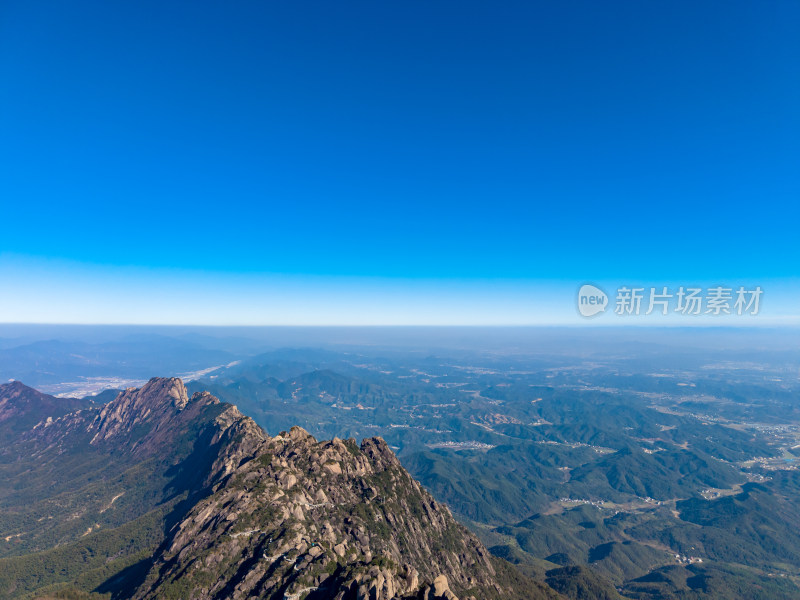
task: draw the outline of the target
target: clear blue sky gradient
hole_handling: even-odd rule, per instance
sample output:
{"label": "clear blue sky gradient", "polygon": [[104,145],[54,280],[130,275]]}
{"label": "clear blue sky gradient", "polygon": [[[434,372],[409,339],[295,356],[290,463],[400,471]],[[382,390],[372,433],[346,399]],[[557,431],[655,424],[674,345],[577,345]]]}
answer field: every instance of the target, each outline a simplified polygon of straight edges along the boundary
{"label": "clear blue sky gradient", "polygon": [[136,269],[236,275],[411,280],[554,282],[568,284],[615,279],[730,281],[797,278],[800,261],[800,4],[794,0],[767,2],[276,2],[51,2],[7,0],[0,7],[0,189],[4,224],[0,245],[5,265],[13,270],[29,261],[60,261],[58,269]]}

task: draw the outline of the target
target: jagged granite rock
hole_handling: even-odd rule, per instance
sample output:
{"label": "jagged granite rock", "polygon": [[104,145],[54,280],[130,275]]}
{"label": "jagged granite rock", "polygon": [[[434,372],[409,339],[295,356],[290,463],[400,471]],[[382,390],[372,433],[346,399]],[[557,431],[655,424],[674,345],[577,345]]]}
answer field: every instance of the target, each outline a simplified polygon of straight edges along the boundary
{"label": "jagged granite rock", "polygon": [[172,531],[156,557],[147,579],[132,597],[145,600],[176,597],[197,598],[361,598],[379,600],[398,598],[452,599],[461,598],[556,597],[530,579],[523,590],[515,589],[498,575],[497,560],[405,471],[383,439],[365,439],[359,447],[354,440],[318,441],[298,426],[271,438],[262,432],[248,417],[230,425],[235,441],[216,466],[226,475],[211,495],[200,501]]}
{"label": "jagged granite rock", "polygon": [[172,413],[184,409],[189,401],[185,387],[179,378],[153,378],[140,388],[129,388],[122,392],[113,400],[104,406],[94,420],[91,427],[96,432],[91,441],[93,444],[131,433],[135,427],[149,421],[161,421]]}
{"label": "jagged granite rock", "polygon": [[515,589],[507,579],[507,567],[498,561],[406,472],[383,439],[365,439],[359,447],[354,440],[319,441],[299,427],[270,438],[251,419],[227,410],[216,421],[225,420],[220,453],[207,480],[215,483],[211,494],[198,502],[168,535],[156,556],[145,581],[132,596],[137,599],[180,598],[350,598],[390,599],[395,598],[519,598],[556,597],[548,588],[526,579],[522,589]]}
{"label": "jagged granite rock", "polygon": [[[13,509],[26,528],[10,529],[5,535],[20,533],[24,550],[40,552],[53,548],[107,548],[83,566],[79,555],[61,551],[74,573],[101,566],[113,575],[96,590],[111,593],[114,600],[301,598],[396,600],[510,599],[559,597],[551,588],[519,574],[505,562],[494,557],[407,473],[382,439],[318,441],[297,426],[272,438],[235,408],[204,392],[188,397],[182,382],[175,378],[154,378],[139,389],[127,389],[107,404],[40,421],[0,451],[0,472],[15,486],[0,495],[0,508]],[[22,595],[45,580],[68,583],[70,575],[40,574],[34,567],[29,581],[12,581],[0,594]],[[129,565],[125,556],[156,535],[158,522],[165,527],[150,556],[130,569],[113,571],[113,564]],[[58,514],[61,521],[36,521],[39,514]],[[128,531],[139,536],[136,546],[129,542]],[[28,507],[23,499],[36,498]]]}

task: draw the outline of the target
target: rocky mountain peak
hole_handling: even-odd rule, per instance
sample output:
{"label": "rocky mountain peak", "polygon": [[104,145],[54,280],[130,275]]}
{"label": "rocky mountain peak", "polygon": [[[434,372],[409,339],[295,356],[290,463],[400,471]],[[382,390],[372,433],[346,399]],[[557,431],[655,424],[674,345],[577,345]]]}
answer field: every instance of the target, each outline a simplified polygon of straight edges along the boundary
{"label": "rocky mountain peak", "polygon": [[11,397],[16,396],[25,391],[34,392],[38,394],[42,393],[34,389],[17,380],[13,380],[7,383],[0,384],[0,394],[5,397]]}
{"label": "rocky mountain peak", "polygon": [[102,441],[122,432],[129,432],[135,427],[143,423],[163,420],[186,408],[189,402],[189,398],[183,382],[178,378],[156,378],[151,379],[140,388],[128,388],[101,409],[91,427],[96,431],[91,443]]}
{"label": "rocky mountain peak", "polygon": [[319,441],[299,426],[270,438],[249,419],[234,411],[221,414],[227,425],[224,448],[213,469],[222,476],[214,477],[213,493],[199,501],[171,531],[154,560],[148,576],[132,597],[137,600],[153,600],[175,594],[202,600],[216,598],[242,599],[256,597],[398,600],[402,599],[449,600],[473,598],[548,598],[555,597],[533,581],[522,591],[507,581],[497,560],[408,474],[384,440],[377,438],[365,439],[359,446],[354,439]]}
{"label": "rocky mountain peak", "polygon": [[12,417],[15,411],[27,405],[37,402],[41,403],[50,397],[36,390],[25,385],[19,381],[14,381],[0,385],[0,422]]}
{"label": "rocky mountain peak", "polygon": [[140,399],[143,404],[147,404],[154,407],[164,403],[168,403],[174,408],[180,410],[184,408],[189,400],[186,388],[182,380],[175,377],[169,377],[163,378],[156,377],[152,378],[138,390],[134,388],[129,388],[121,394],[122,398],[130,397]]}

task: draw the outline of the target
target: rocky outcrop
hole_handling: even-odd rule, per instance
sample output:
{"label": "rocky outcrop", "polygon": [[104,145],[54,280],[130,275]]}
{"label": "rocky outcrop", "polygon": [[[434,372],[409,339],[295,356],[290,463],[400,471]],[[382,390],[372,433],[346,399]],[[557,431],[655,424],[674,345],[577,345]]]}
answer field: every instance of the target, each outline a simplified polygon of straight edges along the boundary
{"label": "rocky outcrop", "polygon": [[90,427],[95,432],[90,443],[95,444],[129,432],[143,423],[160,421],[177,411],[184,409],[189,401],[184,383],[179,378],[153,378],[140,388],[128,388],[100,410]]}
{"label": "rocky outcrop", "polygon": [[245,417],[230,425],[236,448],[244,447],[244,451],[226,453],[217,466],[225,475],[212,494],[198,503],[173,530],[154,561],[147,580],[134,595],[134,599],[149,600],[177,594],[197,599],[271,597],[391,600],[405,598],[427,599],[549,597],[545,588],[530,581],[526,590],[513,589],[498,578],[494,560],[477,539],[455,521],[447,509],[437,503],[402,467],[383,439],[365,439],[359,447],[354,440],[319,441],[297,426],[270,439]]}

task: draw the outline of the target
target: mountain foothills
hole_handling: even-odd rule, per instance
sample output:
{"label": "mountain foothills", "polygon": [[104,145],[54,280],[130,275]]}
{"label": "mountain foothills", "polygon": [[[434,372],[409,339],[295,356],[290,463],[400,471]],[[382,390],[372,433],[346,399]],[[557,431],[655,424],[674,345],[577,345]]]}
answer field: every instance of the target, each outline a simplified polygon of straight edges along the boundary
{"label": "mountain foothills", "polygon": [[0,481],[0,598],[220,599],[225,598],[445,599],[556,598],[561,596],[542,581],[533,580],[493,554],[410,476],[382,438],[318,441],[299,426],[271,437],[235,407],[203,391],[189,396],[181,380],[153,378],[140,388],[128,388],[106,404],[50,397],[16,382],[0,386]]}
{"label": "mountain foothills", "polygon": [[490,551],[565,595],[576,598],[699,599],[736,598],[800,598],[800,537],[795,526],[800,520],[800,415],[797,352],[754,352],[621,347],[597,356],[489,352],[426,354],[372,350],[337,352],[293,350],[275,351],[214,372],[188,387],[207,390],[239,407],[270,432],[297,423],[315,435],[325,437],[382,436],[406,469],[478,536]]}

